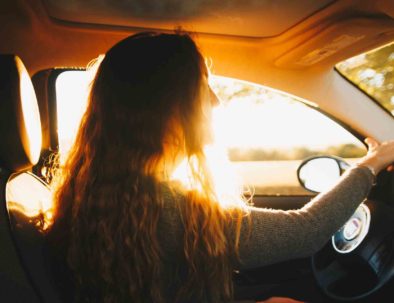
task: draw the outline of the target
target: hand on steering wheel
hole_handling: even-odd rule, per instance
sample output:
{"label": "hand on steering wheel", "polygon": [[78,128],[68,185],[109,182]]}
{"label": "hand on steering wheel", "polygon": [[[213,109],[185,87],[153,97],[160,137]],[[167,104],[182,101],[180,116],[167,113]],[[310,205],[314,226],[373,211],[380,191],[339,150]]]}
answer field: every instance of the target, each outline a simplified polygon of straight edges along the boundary
{"label": "hand on steering wheel", "polygon": [[384,142],[380,144],[375,140],[371,138],[366,138],[365,141],[368,146],[368,151],[367,155],[362,158],[358,163],[358,165],[363,165],[369,167],[375,172],[376,176],[379,172],[387,167],[390,171],[394,169],[393,162],[394,164],[394,140]]}

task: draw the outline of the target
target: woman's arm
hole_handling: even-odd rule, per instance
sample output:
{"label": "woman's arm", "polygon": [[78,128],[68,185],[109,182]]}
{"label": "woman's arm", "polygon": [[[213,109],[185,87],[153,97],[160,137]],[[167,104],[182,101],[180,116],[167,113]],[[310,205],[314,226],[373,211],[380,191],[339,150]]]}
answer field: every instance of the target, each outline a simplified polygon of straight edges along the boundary
{"label": "woman's arm", "polygon": [[254,268],[291,259],[309,256],[321,248],[329,239],[349,218],[358,206],[366,197],[373,183],[374,177],[368,167],[358,166],[347,171],[330,191],[319,194],[301,209],[288,211],[268,209],[250,208],[250,216],[242,221],[240,244],[239,250],[241,263],[241,268]]}
{"label": "woman's arm", "polygon": [[342,176],[337,184],[329,191],[318,195],[301,209],[288,211],[250,208],[250,222],[246,219],[242,222],[240,244],[240,250],[241,268],[250,268],[262,266],[282,261],[311,255],[322,247],[329,239],[350,217],[359,205],[366,197],[378,173],[387,167],[392,170],[394,161],[394,141],[387,141],[380,144],[372,138],[367,138],[365,141],[368,146],[368,154],[358,161],[358,166],[351,168]]}

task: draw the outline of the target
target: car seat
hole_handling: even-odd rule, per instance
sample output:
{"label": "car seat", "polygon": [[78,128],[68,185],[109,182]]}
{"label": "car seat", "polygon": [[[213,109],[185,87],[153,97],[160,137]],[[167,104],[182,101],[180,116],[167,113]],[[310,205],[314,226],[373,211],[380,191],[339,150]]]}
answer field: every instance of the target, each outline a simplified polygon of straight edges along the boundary
{"label": "car seat", "polygon": [[46,184],[29,171],[39,158],[41,149],[41,128],[39,112],[35,93],[29,76],[21,60],[16,55],[0,55],[0,197],[0,302],[61,302],[45,266],[44,239],[42,231],[43,223],[43,215],[50,205],[50,191]]}

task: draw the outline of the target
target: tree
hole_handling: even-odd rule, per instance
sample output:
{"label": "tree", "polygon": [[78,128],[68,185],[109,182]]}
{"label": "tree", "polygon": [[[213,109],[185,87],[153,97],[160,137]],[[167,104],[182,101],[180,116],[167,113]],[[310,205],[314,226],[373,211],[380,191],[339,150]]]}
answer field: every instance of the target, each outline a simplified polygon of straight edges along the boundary
{"label": "tree", "polygon": [[349,59],[342,62],[337,65],[337,68],[343,75],[377,101],[387,109],[394,115],[394,42],[381,48]]}

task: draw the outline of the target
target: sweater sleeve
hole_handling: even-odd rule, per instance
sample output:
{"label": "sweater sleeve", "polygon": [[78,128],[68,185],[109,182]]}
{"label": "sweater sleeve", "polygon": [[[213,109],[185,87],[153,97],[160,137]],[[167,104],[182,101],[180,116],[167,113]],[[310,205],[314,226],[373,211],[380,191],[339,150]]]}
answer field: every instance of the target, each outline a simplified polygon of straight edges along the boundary
{"label": "sweater sleeve", "polygon": [[369,169],[365,167],[355,167],[348,170],[331,190],[318,195],[300,209],[284,211],[283,210],[263,209],[250,207],[250,215],[242,221],[239,252],[241,263],[239,268],[253,268],[268,265],[286,260],[309,256],[318,251],[341,226],[347,221],[367,195],[372,186],[373,176]]}

